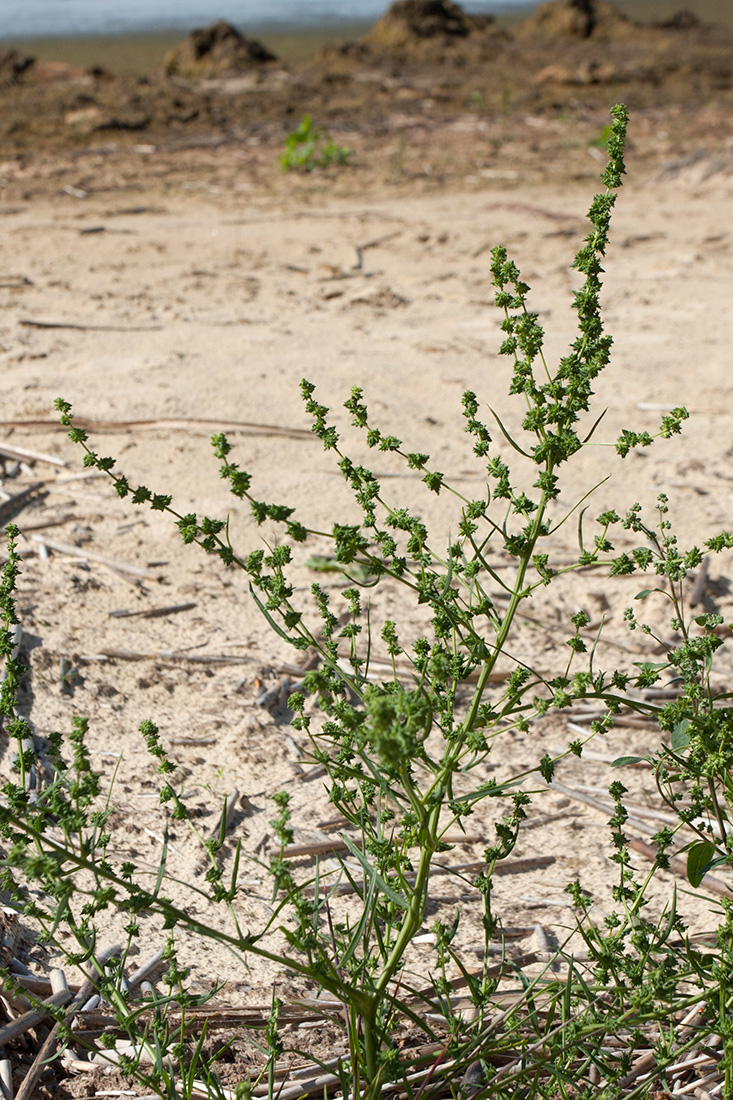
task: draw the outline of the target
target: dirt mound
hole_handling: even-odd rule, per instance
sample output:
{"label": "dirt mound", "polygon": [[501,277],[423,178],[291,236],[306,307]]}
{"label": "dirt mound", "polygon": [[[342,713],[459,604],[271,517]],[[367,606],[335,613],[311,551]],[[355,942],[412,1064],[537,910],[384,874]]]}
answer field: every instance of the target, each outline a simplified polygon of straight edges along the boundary
{"label": "dirt mound", "polygon": [[41,60],[19,54],[14,49],[0,49],[0,87],[7,87],[12,84],[33,85],[60,84],[93,84],[99,81],[109,81],[113,79],[112,74],[100,66],[84,67],[73,65],[63,61]]}
{"label": "dirt mound", "polygon": [[194,78],[208,78],[240,75],[257,66],[271,63],[279,60],[262,43],[239,33],[235,27],[223,20],[192,31],[185,40],[169,51],[164,58],[163,69],[166,76],[176,76]]}
{"label": "dirt mound", "polygon": [[450,0],[397,0],[374,25],[365,37],[365,41],[378,48],[399,48],[408,45],[415,39],[430,39],[438,37],[466,37],[474,30],[471,20],[461,8]]}
{"label": "dirt mound", "polygon": [[638,26],[607,0],[551,0],[541,5],[525,20],[516,27],[515,32],[518,38],[561,39],[566,38],[576,39],[629,37]]}
{"label": "dirt mound", "polygon": [[36,60],[23,71],[22,78],[23,82],[29,84],[73,84],[92,85],[99,81],[107,82],[114,79],[111,73],[99,66],[85,67],[70,64],[62,61],[46,60]]}
{"label": "dirt mound", "polygon": [[362,40],[378,51],[403,51],[417,48],[421,50],[427,42],[433,47],[467,39],[470,36],[497,30],[492,16],[473,17],[464,12],[462,8],[451,0],[397,0],[374,25]]}
{"label": "dirt mound", "polygon": [[680,10],[662,21],[653,25],[663,29],[681,30],[685,31],[700,28],[702,23],[698,16],[687,10]]}
{"label": "dirt mound", "polygon": [[18,54],[15,50],[0,48],[0,86],[12,83],[18,79],[26,70],[34,64],[34,58],[29,57]]}
{"label": "dirt mound", "polygon": [[362,38],[355,42],[327,44],[320,52],[316,61],[316,68],[326,68],[335,72],[347,71],[355,66],[379,66],[383,64],[432,65],[453,61],[459,65],[470,62],[483,63],[491,56],[496,46],[509,37],[505,31],[498,27],[493,16],[468,14],[452,0],[397,0]]}

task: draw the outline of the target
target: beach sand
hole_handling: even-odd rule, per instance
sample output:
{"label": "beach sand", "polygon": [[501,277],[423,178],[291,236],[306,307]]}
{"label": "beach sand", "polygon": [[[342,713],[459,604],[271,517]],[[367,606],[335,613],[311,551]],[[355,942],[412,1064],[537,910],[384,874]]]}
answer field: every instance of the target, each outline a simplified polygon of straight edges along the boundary
{"label": "beach sand", "polygon": [[[258,706],[263,691],[295,678],[294,653],[269,630],[249,597],[245,577],[182,545],[169,518],[119,501],[104,478],[82,478],[81,454],[53,423],[52,400],[63,395],[88,422],[94,449],[113,455],[129,479],[172,494],[177,509],[230,517],[231,539],[243,554],[262,544],[244,505],[227,495],[207,439],[227,426],[235,460],[252,473],[254,495],[293,504],[315,530],[357,518],[333,460],[310,434],[297,389],[302,376],[314,382],[355,457],[372,462],[391,502],[418,510],[442,539],[457,528],[458,512],[445,493],[436,499],[393,456],[366,452],[341,405],[354,385],[362,387],[376,425],[421,451],[464,493],[481,494],[482,478],[459,413],[463,390],[475,390],[486,418],[491,405],[512,432],[520,432],[522,403],[507,396],[510,363],[497,355],[501,337],[489,269],[491,247],[504,244],[530,284],[553,364],[574,337],[571,260],[588,226],[584,219],[602,167],[601,135],[611,97],[632,101],[627,177],[615,213],[602,298],[615,355],[598,384],[593,415],[608,410],[596,437],[609,445],[623,428],[656,431],[663,410],[686,403],[692,414],[682,436],[618,460],[611,447],[592,447],[568,474],[563,497],[571,505],[606,475],[588,516],[667,494],[683,547],[731,525],[731,399],[733,123],[729,88],[701,103],[692,84],[686,106],[677,87],[557,87],[554,107],[537,85],[524,87],[502,113],[490,105],[501,92],[488,89],[479,110],[466,99],[467,77],[449,101],[417,71],[371,82],[384,107],[345,103],[358,81],[314,102],[312,111],[353,154],[349,166],[303,174],[281,172],[282,132],[307,97],[293,84],[294,113],[283,116],[283,91],[260,123],[254,109],[233,128],[236,98],[187,86],[176,93],[186,102],[205,99],[209,119],[82,135],[56,126],[43,148],[31,128],[5,133],[0,196],[0,358],[4,383],[2,443],[55,457],[19,471],[6,459],[5,492],[44,482],[16,514],[24,560],[18,596],[27,674],[21,705],[39,739],[86,714],[94,763],[114,789],[112,859],[133,858],[149,873],[160,857],[163,827],[155,769],[136,730],[143,719],[155,719],[202,833],[215,829],[224,796],[238,795],[224,860],[230,866],[236,839],[248,858],[235,911],[245,928],[255,929],[267,914],[271,888],[261,864],[274,854],[272,795],[291,792],[296,844],[332,836],[333,809],[283,708]],[[563,887],[576,876],[597,899],[596,915],[609,911],[611,840],[607,814],[550,790],[537,794],[524,832],[516,850],[523,872],[496,878],[496,904],[506,923],[527,928],[520,950],[537,948],[531,929],[539,923],[561,940],[573,922]],[[565,665],[570,616],[582,607],[605,625],[598,661],[607,668],[660,658],[653,641],[627,631],[622,614],[646,581],[591,572],[566,578],[537,594],[512,651],[548,671]],[[285,1000],[315,990],[253,959],[249,971],[224,951],[183,936],[179,950],[196,992],[219,980],[219,1006],[268,1006],[273,979]],[[615,777],[608,760],[655,749],[655,730],[620,724],[584,758],[563,761],[556,776],[565,786],[604,790]],[[486,772],[499,777],[561,749],[577,736],[562,714],[497,744]],[[476,966],[481,931],[460,880],[436,879],[429,921],[464,911],[456,946]],[[170,824],[169,893],[179,904],[206,908],[185,886],[202,874],[201,849],[185,827]],[[373,594],[373,619],[396,618],[406,642],[422,618],[389,582]],[[478,807],[451,861],[478,861],[493,834],[494,806]],[[729,553],[712,562],[701,607],[732,617]],[[299,594],[319,579],[339,604],[343,578],[310,570],[301,556],[293,569]],[[650,772],[623,773],[635,804],[658,805]],[[551,562],[570,560],[576,547],[572,521],[551,538]],[[710,898],[679,898],[696,931],[710,926]],[[145,919],[137,962],[164,943],[165,934]],[[35,972],[49,969],[50,953],[28,941],[22,958]],[[410,955],[411,970],[426,972],[431,948],[422,943]],[[116,939],[124,921],[107,912],[100,943]],[[651,896],[660,907],[670,895],[672,878],[661,874]],[[96,555],[151,572],[142,579],[108,567]],[[66,112],[85,109],[69,88],[54,92]],[[313,1038],[324,1058],[341,1040],[326,1032]],[[647,611],[667,634],[666,610],[656,604]],[[328,553],[327,541],[316,539],[307,553]],[[8,93],[12,113],[23,98],[17,87]],[[720,676],[733,674],[724,649]]]}

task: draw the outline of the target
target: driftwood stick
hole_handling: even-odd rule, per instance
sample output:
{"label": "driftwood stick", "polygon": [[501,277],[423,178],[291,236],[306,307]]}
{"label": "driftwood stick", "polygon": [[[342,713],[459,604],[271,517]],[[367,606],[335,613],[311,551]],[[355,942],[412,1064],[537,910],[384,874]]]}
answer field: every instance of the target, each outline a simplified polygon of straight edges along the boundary
{"label": "driftwood stick", "polygon": [[[315,841],[287,846],[283,850],[282,855],[283,859],[294,859],[334,852],[345,852],[349,850],[347,844],[341,838],[335,838],[331,840]],[[360,848],[360,840],[354,840],[355,845]]]}
{"label": "driftwood stick", "polygon": [[[29,1100],[49,1062],[54,1056],[61,1024],[57,1021],[41,1046],[16,1095],[15,1100]],[[65,994],[66,1001],[62,1002],[67,1005],[64,1017],[64,1023],[68,1022],[95,990],[97,975],[87,976],[76,995],[69,1001],[71,995],[67,990]],[[120,945],[112,945],[97,957],[98,966],[103,966],[105,961],[121,952]]]}
{"label": "driftwood stick", "polygon": [[[45,453],[32,451],[25,448],[14,446],[3,442],[0,446],[0,454],[18,460],[28,460],[52,465],[56,467],[66,467],[66,462],[58,457]],[[9,425],[0,425],[4,427]]]}
{"label": "driftwood stick", "polygon": [[[526,873],[554,864],[556,857],[548,855],[498,862],[493,871],[493,875],[506,875]],[[483,870],[486,866],[485,861],[481,860],[452,865],[434,864],[431,868],[431,876],[439,876],[449,874],[458,874]],[[355,888],[350,882],[342,882],[336,886],[336,893],[341,897],[355,892]],[[417,875],[413,872],[404,875],[408,882],[414,882]],[[307,893],[313,892],[313,886],[304,888]],[[562,903],[568,907],[571,903]]]}
{"label": "driftwood stick", "polygon": [[[19,986],[31,993],[35,995],[51,995],[54,991],[51,983],[48,978],[40,978],[36,976],[13,973],[13,981]],[[72,983],[67,987],[72,994],[77,993],[80,987]]]}
{"label": "driftwood stick", "polygon": [[720,1089],[724,1082],[724,1077],[718,1069],[704,1077],[694,1079],[683,1087],[675,1089],[673,1096],[685,1096],[693,1093],[696,1097],[701,1093],[709,1095],[701,1086],[707,1085],[709,1087],[716,1083]]}
{"label": "driftwood stick", "polygon": [[83,1060],[79,1058],[75,1058],[69,1048],[65,1048],[60,1057],[63,1066],[66,1071],[72,1074],[78,1074],[94,1072],[98,1072],[99,1067],[93,1062]]}
{"label": "driftwood stick", "polygon": [[5,1057],[5,1053],[2,1049],[0,1052],[0,1095],[3,1100],[13,1100],[14,1094],[12,1067],[11,1061]]}
{"label": "driftwood stick", "polygon": [[236,664],[253,659],[246,656],[218,655],[214,654],[200,655],[181,653],[171,650],[164,650],[147,653],[120,649],[106,648],[97,653],[83,655],[78,659],[83,662],[91,662],[112,660],[135,661],[143,661],[147,660],[158,661],[184,661],[205,664]]}
{"label": "driftwood stick", "polygon": [[44,483],[39,481],[34,483],[15,494],[11,496],[0,504],[0,522],[4,523],[8,520],[32,497],[37,493],[44,488]]}
{"label": "driftwood stick", "polygon": [[636,1060],[628,1074],[619,1083],[619,1088],[627,1088],[636,1080],[653,1069],[656,1064],[656,1056],[654,1052],[648,1052]]}
{"label": "driftwood stick", "polygon": [[42,1002],[38,1009],[32,1009],[6,1024],[0,1027],[0,1047],[4,1045],[13,1039],[40,1024],[49,1016],[49,1012],[42,1006],[46,1005],[51,1009],[65,1006],[73,998],[69,990],[53,994]]}
{"label": "driftwood stick", "polygon": [[542,957],[547,958],[551,956],[552,950],[548,935],[544,927],[540,922],[535,927],[534,932],[540,951]]}
{"label": "driftwood stick", "polygon": [[363,266],[363,252],[376,247],[402,234],[403,230],[400,229],[389,233],[361,244],[355,244],[354,247],[357,258],[356,264],[352,267],[352,271],[360,271]]}
{"label": "driftwood stick", "polygon": [[[285,1078],[282,1087],[276,1094],[278,1100],[295,1100],[300,1095],[304,1096],[327,1091],[329,1087],[340,1083],[340,1078],[334,1074],[323,1072],[320,1066],[311,1064],[292,1071],[275,1069],[276,1079]],[[442,1044],[432,1044],[420,1049],[421,1061],[428,1060],[429,1064],[412,1072],[404,1079],[412,1085],[427,1081],[437,1073],[444,1074],[456,1064],[453,1060],[442,1062],[438,1067],[433,1056],[443,1049]],[[255,1087],[251,1092],[254,1097],[265,1097],[268,1093],[267,1085],[262,1084]],[[396,1085],[382,1087],[383,1095],[396,1091]],[[328,1068],[339,1063],[337,1058],[323,1063]],[[344,1100],[338,1093],[334,1100]]]}
{"label": "driftwood stick", "polygon": [[[188,431],[203,429],[206,434],[217,431],[241,431],[248,434],[282,436],[295,439],[314,440],[315,436],[309,430],[292,428],[269,424],[200,418],[163,418],[152,420],[138,420],[120,421],[96,420],[74,417],[74,425],[85,430],[98,432],[179,430]],[[54,420],[24,420],[0,421],[0,428],[25,428],[31,430],[67,430],[65,426]],[[58,460],[54,460],[57,465],[66,465]]]}
{"label": "driftwood stick", "polygon": [[[720,407],[700,407],[688,406],[688,412],[706,415],[729,415],[729,410],[724,404]],[[670,404],[645,402],[637,402],[637,409],[644,411],[672,411],[674,406]]]}
{"label": "driftwood stick", "polygon": [[[297,1100],[298,1097],[321,1093],[333,1086],[340,1084],[340,1079],[336,1074],[322,1073],[317,1076],[304,1080],[299,1080],[295,1083],[290,1085],[286,1084],[277,1094],[278,1100]],[[253,1097],[263,1097],[268,1095],[268,1086],[264,1084],[256,1087],[252,1090]],[[209,1088],[206,1093],[211,1093]]]}
{"label": "driftwood stick", "polygon": [[[637,803],[624,800],[624,807],[633,817],[655,821],[660,821],[666,824],[679,825],[679,818],[677,814],[663,809],[643,806]],[[599,798],[599,808],[604,807],[609,813],[613,813],[615,809],[614,805],[610,799]],[[705,828],[711,828],[716,837],[720,838],[720,829],[716,822],[705,823]],[[578,789],[593,794],[598,788],[582,787]],[[702,819],[698,818],[688,824],[694,825],[696,821],[702,823]]]}
{"label": "driftwood stick", "polygon": [[[657,723],[653,717],[646,718],[641,716],[632,714],[623,708],[614,717],[614,726],[621,728],[627,727],[651,731],[658,728]],[[601,718],[603,711],[578,713],[576,722],[568,722],[568,728],[572,728],[586,737],[590,731],[589,726],[591,721]],[[581,722],[589,724],[581,727]],[[584,756],[586,751],[584,748]]]}
{"label": "driftwood stick", "polygon": [[152,974],[158,969],[162,962],[163,948],[162,948],[144,962],[132,973],[128,979],[128,984],[131,990],[146,983]]}
{"label": "driftwood stick", "polygon": [[[591,750],[584,746],[583,749],[583,759],[608,763],[612,763],[619,755],[599,752],[595,750]],[[584,736],[588,734],[588,728],[569,721],[567,725],[569,731],[579,733]],[[651,769],[651,763],[647,760],[641,760],[636,763],[625,766],[633,768],[647,770]],[[567,753],[567,746],[552,745],[548,747],[553,754]]]}
{"label": "driftwood stick", "polygon": [[[731,888],[729,884],[714,876],[706,874],[701,883],[701,887],[718,896],[730,898],[731,894]],[[658,854],[657,848],[647,843],[640,838],[631,836],[628,841],[629,847],[651,861],[655,861]],[[671,856],[667,870],[687,880],[687,865],[683,859]]]}
{"label": "driftwood stick", "polygon": [[196,608],[197,604],[193,602],[178,604],[146,609],[136,611],[120,610],[113,611],[109,613],[109,618],[128,618],[133,617],[148,618],[161,617],[166,615],[178,613]]}
{"label": "driftwood stick", "polygon": [[59,968],[53,968],[50,973],[50,982],[53,994],[62,993],[62,992],[69,993],[69,989],[64,971]]}
{"label": "driftwood stick", "polygon": [[[657,1063],[655,1053],[651,1051],[640,1056],[632,1066],[628,1074],[616,1084],[620,1091],[626,1089],[641,1076],[652,1070]],[[704,1006],[695,1005],[685,1017],[680,1022],[680,1029],[678,1033],[678,1041],[683,1042],[697,1029],[692,1021],[704,1011]]]}
{"label": "driftwood stick", "polygon": [[0,281],[0,288],[15,289],[35,286],[34,284],[26,275],[5,275]]}
{"label": "driftwood stick", "polygon": [[[523,968],[539,960],[537,953],[532,952],[520,955],[511,959],[511,966],[505,961],[491,967],[485,967],[467,968],[467,975],[476,977],[500,978],[507,974],[515,973],[512,967]],[[435,989],[433,985],[429,985],[418,991],[415,997],[411,997],[410,1001],[420,1000],[426,998],[435,997]],[[450,980],[454,990],[468,986],[468,979],[464,976],[458,976]]]}
{"label": "driftwood stick", "polygon": [[4,1048],[0,1048],[0,1097],[4,1100],[13,1100],[14,1094],[12,1063],[6,1056]]}
{"label": "driftwood stick", "polygon": [[[331,852],[340,852],[349,850],[347,843],[338,836],[327,840],[307,842],[302,844],[290,845],[283,849],[283,858],[297,858]],[[468,844],[481,842],[482,838],[474,835],[459,833],[446,833],[441,839],[447,843],[456,844]],[[352,841],[357,847],[361,846],[361,838],[357,838]],[[475,867],[473,864],[460,865],[467,869]],[[538,857],[548,859],[554,863],[554,857]],[[483,860],[478,866],[484,866]]]}
{"label": "driftwood stick", "polygon": [[79,323],[30,319],[18,319],[18,325],[22,327],[45,329],[62,329],[82,331],[106,331],[133,332],[160,331],[163,326],[159,325],[131,326],[85,323]]}
{"label": "driftwood stick", "polygon": [[[385,677],[376,670],[385,669],[391,677],[393,667],[390,661],[372,657],[370,661],[370,669],[366,678],[371,681],[379,681]],[[411,680],[415,675],[415,669],[413,665],[405,663],[401,664],[397,663],[395,667],[396,674],[398,679]],[[493,670],[489,677],[488,683],[501,683],[507,680],[510,674],[509,670]],[[345,658],[340,658],[337,663],[340,669],[352,673],[352,667]],[[479,672],[478,669],[462,680],[464,684],[474,683],[478,680]]]}
{"label": "driftwood stick", "polygon": [[172,650],[164,650],[149,652],[134,651],[112,648],[104,648],[96,653],[81,655],[78,660],[86,663],[95,662],[103,662],[109,660],[138,661],[182,661],[206,665],[213,664],[234,664],[249,663],[262,660],[251,655],[194,654],[179,652]]}
{"label": "driftwood stick", "polygon": [[45,480],[47,484],[57,485],[90,480],[99,480],[108,476],[106,472],[92,467],[73,474],[59,475]]}
{"label": "driftwood stick", "polygon": [[[615,811],[613,804],[598,797],[570,787],[553,780],[549,785],[551,789],[571,799],[589,806],[605,814],[611,814]],[[627,820],[637,828],[645,829],[646,825],[644,821],[634,817],[632,812]]]}
{"label": "driftwood stick", "polygon": [[708,1064],[717,1064],[723,1055],[715,1055],[712,1053],[705,1053],[696,1055],[681,1062],[676,1063],[667,1069],[666,1073],[671,1076],[680,1076],[684,1074],[691,1068]]}
{"label": "driftwood stick", "polygon": [[192,738],[186,737],[168,736],[168,742],[171,745],[192,746],[216,744],[220,740],[218,736],[214,735],[209,735],[201,737],[194,737]]}
{"label": "driftwood stick", "polygon": [[33,541],[44,544],[58,552],[97,562],[120,572],[152,580],[161,580],[162,573],[142,567],[121,562],[109,558],[94,551],[81,547],[57,541],[38,535],[30,535]]}
{"label": "driftwood stick", "polygon": [[[56,518],[30,524],[22,523],[22,533],[24,536],[33,531],[40,531],[55,527],[62,526],[78,518],[74,513],[67,513]],[[42,558],[44,548],[42,544],[39,548],[39,554]],[[2,518],[0,513],[0,519]]]}
{"label": "driftwood stick", "polygon": [[362,252],[379,246],[401,235],[404,231],[401,228],[372,239],[357,246]]}

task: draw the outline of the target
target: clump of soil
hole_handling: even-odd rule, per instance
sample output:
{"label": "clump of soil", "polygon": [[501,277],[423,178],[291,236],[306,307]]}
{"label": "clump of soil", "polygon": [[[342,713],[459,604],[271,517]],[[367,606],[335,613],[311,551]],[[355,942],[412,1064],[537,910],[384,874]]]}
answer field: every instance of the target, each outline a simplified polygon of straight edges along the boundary
{"label": "clump of soil", "polygon": [[653,25],[661,29],[681,30],[686,31],[702,27],[701,21],[698,16],[686,9],[682,9],[665,19]]}
{"label": "clump of soil", "polygon": [[34,64],[34,58],[18,54],[14,49],[0,49],[0,86],[17,80],[22,74],[26,70]]}
{"label": "clump of soil", "polygon": [[378,64],[382,61],[396,60],[408,64],[441,63],[454,59],[459,63],[486,57],[488,53],[487,47],[509,39],[509,35],[498,27],[492,15],[470,15],[451,0],[396,0],[389,9],[372,27],[364,37],[356,42],[324,47],[320,54],[319,62],[328,64],[341,58],[365,64]]}
{"label": "clump of soil", "polygon": [[277,57],[256,39],[246,37],[230,24],[222,20],[192,31],[184,41],[176,46],[165,55],[163,66],[165,75],[199,79],[205,78],[238,76],[260,65],[265,65],[278,61]]}
{"label": "clump of soil", "polygon": [[67,63],[62,61],[46,60],[35,60],[23,73],[22,81],[32,84],[75,84],[90,85],[97,81],[110,81],[114,79],[112,75],[101,66],[84,67]]}
{"label": "clump of soil", "polygon": [[61,84],[67,85],[80,84],[89,85],[99,80],[109,81],[113,78],[102,66],[84,67],[54,60],[39,60],[31,56],[23,55],[12,49],[0,49],[0,87],[8,87],[15,84],[32,85]]}
{"label": "clump of soil", "polygon": [[542,4],[514,29],[518,38],[556,39],[575,39],[628,37],[636,31],[637,24],[607,0],[550,0]]}
{"label": "clump of soil", "polygon": [[385,14],[374,25],[365,37],[366,42],[380,49],[401,49],[410,46],[416,40],[443,38],[466,38],[475,28],[473,22],[461,7],[449,0],[396,0]]}

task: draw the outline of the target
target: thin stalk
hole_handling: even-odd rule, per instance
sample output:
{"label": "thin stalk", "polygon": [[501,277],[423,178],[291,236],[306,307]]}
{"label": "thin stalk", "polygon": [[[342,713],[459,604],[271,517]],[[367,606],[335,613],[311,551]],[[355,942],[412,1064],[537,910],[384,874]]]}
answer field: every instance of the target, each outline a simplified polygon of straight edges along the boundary
{"label": "thin stalk", "polygon": [[[543,491],[537,510],[527,549],[521,559],[509,604],[496,637],[492,654],[483,665],[462,730],[464,734],[470,731],[475,723],[481,701],[492,671],[508,637],[516,612],[523,598],[524,579],[530,562],[532,553],[538,540],[547,503],[546,495]],[[552,468],[548,465],[548,473],[552,473]]]}
{"label": "thin stalk", "polygon": [[424,839],[421,847],[417,873],[408,910],[394,944],[376,984],[375,990],[369,999],[369,1005],[362,1017],[367,1078],[369,1083],[365,1092],[365,1098],[377,1095],[381,1086],[381,1072],[379,1066],[379,1043],[377,1017],[389,984],[400,965],[406,950],[422,924],[432,858],[437,848],[436,835],[440,807],[436,806],[431,812],[424,828]]}

